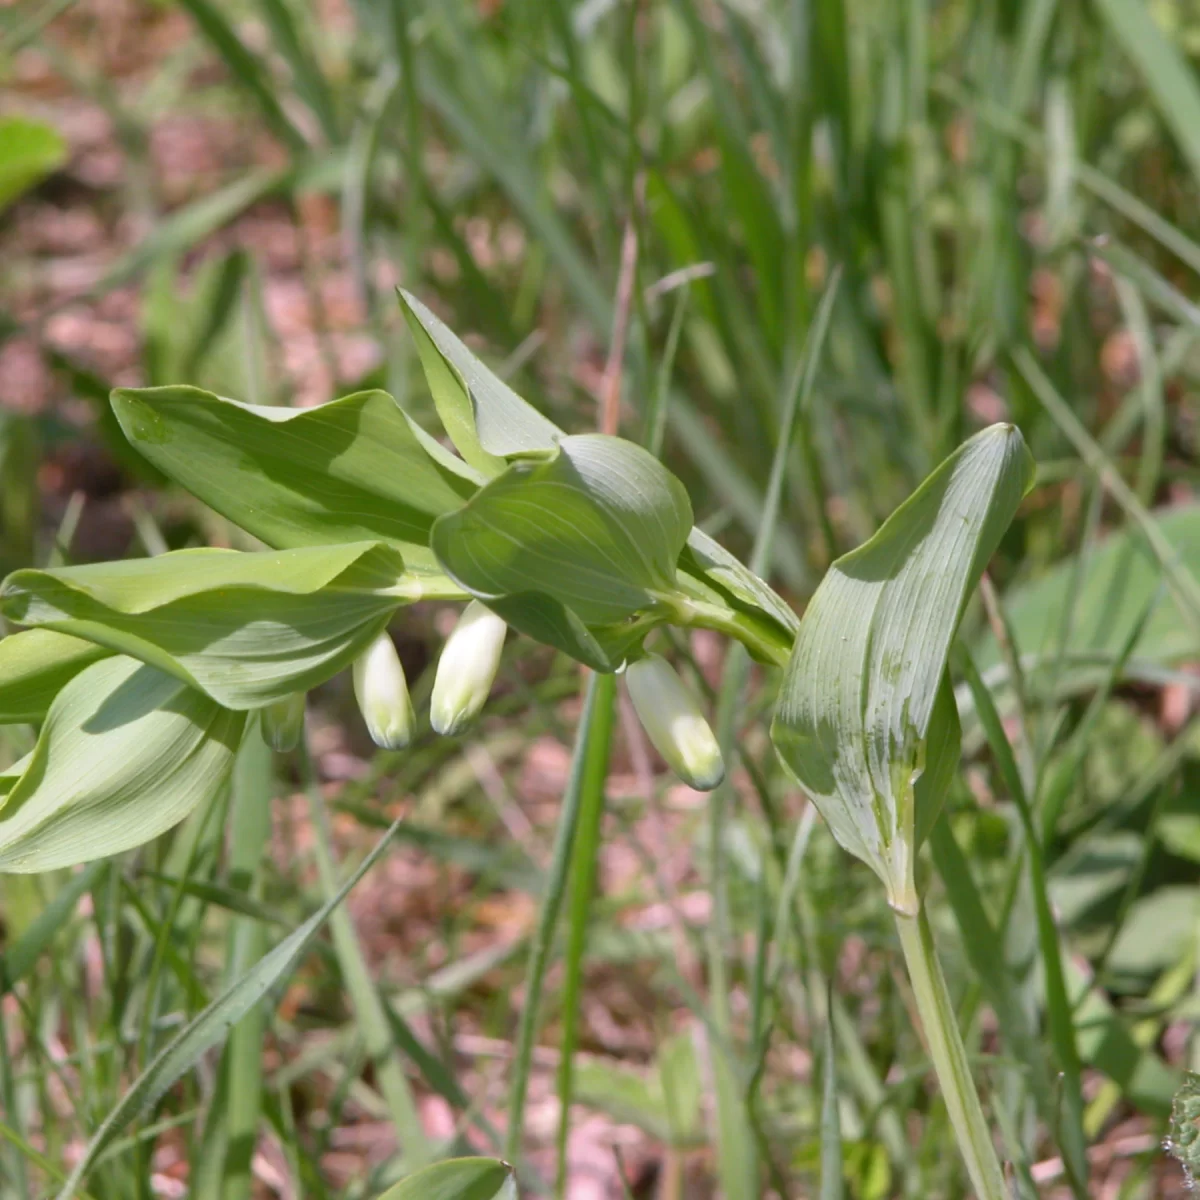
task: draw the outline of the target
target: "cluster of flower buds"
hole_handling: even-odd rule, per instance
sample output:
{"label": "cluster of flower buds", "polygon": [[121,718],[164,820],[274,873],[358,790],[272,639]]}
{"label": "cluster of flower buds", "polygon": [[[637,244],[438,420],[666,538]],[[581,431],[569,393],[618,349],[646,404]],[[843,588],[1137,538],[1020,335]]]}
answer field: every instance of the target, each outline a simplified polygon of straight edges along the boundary
{"label": "cluster of flower buds", "polygon": [[692,788],[703,791],[714,789],[724,778],[725,768],[717,738],[703,715],[695,698],[669,663],[659,655],[649,654],[629,665],[625,672],[627,689],[634,708],[651,742],[675,773]]}
{"label": "cluster of flower buds", "polygon": [[[712,790],[724,779],[725,768],[718,741],[693,695],[670,664],[659,655],[648,654],[631,663],[623,673],[634,710],[653,745],[675,774],[696,790]],[[439,657],[431,699],[430,723],[438,734],[453,736],[463,732],[473,723],[487,701],[497,673],[507,630],[506,622],[479,602],[469,602]],[[415,716],[402,664],[388,632],[381,632],[353,664],[353,684],[357,701],[372,740],[383,749],[400,750],[410,744],[415,726]],[[276,751],[290,751],[299,741],[304,722],[305,696],[301,691],[263,709],[263,725],[265,738]]]}

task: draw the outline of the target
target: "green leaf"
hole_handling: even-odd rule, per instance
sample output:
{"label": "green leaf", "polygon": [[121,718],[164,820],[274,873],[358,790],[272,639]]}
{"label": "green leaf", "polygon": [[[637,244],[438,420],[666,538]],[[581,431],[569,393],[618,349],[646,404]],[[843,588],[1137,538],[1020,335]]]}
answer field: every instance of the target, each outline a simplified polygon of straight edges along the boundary
{"label": "green leaf", "polygon": [[[594,654],[580,653],[588,632],[621,623],[675,590],[675,565],[691,529],[691,508],[684,486],[646,451],[620,439],[596,434],[564,438],[552,458],[518,460],[457,512],[438,519],[433,532],[433,546],[442,567],[453,580],[497,610],[517,628],[597,665]],[[619,639],[619,629],[605,632],[605,654]],[[525,593],[534,593],[535,599],[521,601]]]}
{"label": "green leaf", "polygon": [[890,903],[903,913],[915,912],[916,803],[913,782],[928,765],[926,740],[945,672],[948,652],[970,592],[1012,518],[1032,476],[1032,462],[1019,431],[1011,425],[995,425],[975,436],[945,460],[867,543],[835,562],[807,608],[785,678],[771,732],[777,751],[802,788],[810,794],[841,845],[873,868],[886,885]]}
{"label": "green leaf", "polygon": [[468,463],[488,476],[503,471],[505,457],[551,449],[564,436],[562,431],[498,378],[459,338],[416,297],[401,289],[398,294],[440,417],[450,439]]}
{"label": "green leaf", "polygon": [[229,709],[254,709],[315,686],[349,664],[384,626],[389,616],[405,599],[404,563],[395,549],[375,543],[354,544],[249,553],[212,549],[181,550],[152,558],[47,570],[21,570],[10,575],[0,590],[0,608],[15,622],[58,630],[141,659],[200,689]]}
{"label": "green leaf", "polygon": [[198,805],[211,800],[226,784],[243,727],[244,715],[228,711],[173,677],[127,657],[113,657],[87,667],[64,687],[52,704],[33,752],[4,775],[9,790],[0,805],[0,870],[19,872],[43,871],[104,857],[146,842],[180,821]]}
{"label": "green leaf", "polygon": [[263,957],[174,1036],[124,1094],[99,1127],[60,1192],[57,1200],[74,1200],[81,1182],[126,1126],[152,1104],[211,1048],[223,1040],[231,1028],[265,996],[270,988],[292,968],[319,929],[357,883],[376,862],[401,823],[397,819],[342,886],[313,915]]}
{"label": "green leaf", "polygon": [[416,1173],[382,1194],[377,1200],[517,1200],[517,1191],[513,1169],[501,1160],[481,1157],[454,1159],[435,1164]]}
{"label": "green leaf", "polygon": [[428,545],[433,520],[457,508],[476,491],[478,480],[468,467],[439,446],[384,391],[365,391],[313,408],[297,410],[245,405],[188,386],[114,390],[111,403],[125,435],[146,459],[221,514],[271,546],[285,548],[352,541],[381,540],[401,550],[411,570],[429,572],[436,566]]}
{"label": "green leaf", "polygon": [[110,651],[92,642],[49,630],[36,629],[18,632],[0,640],[0,723],[39,722],[44,718],[54,698],[65,685],[87,666],[108,655]]}
{"label": "green leaf", "polygon": [[[1060,648],[1068,665],[1103,665],[1117,656],[1149,608],[1151,612],[1132,650],[1132,659],[1163,665],[1189,660],[1200,652],[1200,643],[1175,594],[1161,587],[1162,572],[1156,560],[1142,547],[1138,530],[1127,528],[1087,550],[1081,565],[1077,556],[1064,560],[1040,577],[1006,592],[1006,607],[1016,647],[1023,662],[1056,660]],[[1184,569],[1200,579],[1200,505],[1190,504],[1154,513],[1154,525]],[[1002,655],[990,632],[981,639],[977,658],[982,671],[1001,662]]]}
{"label": "green leaf", "polygon": [[52,125],[18,116],[0,118],[0,212],[62,165],[67,160],[68,146],[62,136]]}

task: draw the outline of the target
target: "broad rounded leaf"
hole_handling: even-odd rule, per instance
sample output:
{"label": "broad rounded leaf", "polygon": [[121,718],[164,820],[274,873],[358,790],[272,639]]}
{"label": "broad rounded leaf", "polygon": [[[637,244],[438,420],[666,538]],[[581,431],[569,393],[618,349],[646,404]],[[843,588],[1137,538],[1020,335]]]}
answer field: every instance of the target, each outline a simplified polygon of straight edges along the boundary
{"label": "broad rounded leaf", "polygon": [[487,1158],[463,1158],[444,1161],[425,1168],[404,1180],[381,1195],[376,1200],[517,1200],[517,1191],[513,1168],[501,1160]]}
{"label": "broad rounded leaf", "polygon": [[404,564],[396,550],[373,542],[255,553],[205,549],[177,551],[154,558],[49,570],[21,570],[8,577],[0,591],[0,606],[12,620],[77,636],[140,659],[182,679],[231,709],[253,709],[315,686],[349,664],[385,625],[389,616],[405,598]]}
{"label": "broad rounded leaf", "polygon": [[163,672],[127,657],[113,657],[89,666],[66,685],[53,702],[33,752],[2,776],[8,793],[0,803],[0,871],[23,872],[43,871],[104,857],[144,843],[184,819],[197,805],[212,800],[227,783],[245,719]]}
{"label": "broad rounded leaf", "polygon": [[399,548],[411,570],[430,571],[436,566],[428,546],[430,527],[437,516],[456,508],[476,490],[479,480],[469,468],[442,448],[409,419],[390,396],[381,391],[362,392],[316,407],[301,410],[244,405],[188,386],[114,390],[111,404],[126,436],[146,459],[221,514],[276,549],[377,539]]}
{"label": "broad rounded leaf", "polygon": [[43,719],[57,693],[84,668],[109,655],[112,651],[88,641],[50,630],[34,629],[18,632],[0,640],[0,723],[37,722]]}
{"label": "broad rounded leaf", "polygon": [[505,457],[551,449],[565,434],[497,377],[459,338],[416,297],[401,289],[398,295],[442,423],[456,448],[471,465],[490,477],[503,470]]}
{"label": "broad rounded leaf", "polygon": [[[969,595],[1032,480],[1032,461],[1017,428],[997,424],[975,436],[944,461],[866,544],[835,562],[817,590],[803,618],[780,695],[771,735],[782,760],[816,803],[841,845],[874,868],[886,885],[892,905],[913,912],[916,902],[913,863],[916,848],[915,781],[926,767],[931,718],[943,684],[948,653]],[[950,749],[935,745],[939,769]]]}
{"label": "broad rounded leaf", "polygon": [[447,575],[485,601],[528,592],[540,593],[571,610],[585,626],[602,626],[623,620],[675,589],[676,563],[691,528],[691,508],[684,486],[649,453],[622,439],[600,435],[565,437],[551,458],[518,460],[457,512],[441,518],[434,526],[433,546]]}

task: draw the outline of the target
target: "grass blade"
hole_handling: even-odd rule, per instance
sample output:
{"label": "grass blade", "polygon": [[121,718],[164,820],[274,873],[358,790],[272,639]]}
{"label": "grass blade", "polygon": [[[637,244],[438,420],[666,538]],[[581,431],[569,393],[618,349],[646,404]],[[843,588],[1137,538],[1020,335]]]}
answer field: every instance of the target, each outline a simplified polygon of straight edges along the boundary
{"label": "grass blade", "polygon": [[207,1050],[220,1042],[241,1018],[263,999],[271,988],[292,969],[326,920],[338,909],[345,897],[378,860],[402,822],[397,819],[354,872],[313,915],[277,945],[193,1019],[163,1049],[125,1093],[94,1134],[58,1196],[58,1200],[72,1200],[92,1166],[139,1112],[151,1104],[198,1061]]}
{"label": "grass blade", "polygon": [[578,828],[572,851],[562,1001],[561,1056],[558,1077],[558,1095],[560,1106],[556,1192],[559,1197],[566,1197],[567,1149],[574,1077],[574,1056],[577,1043],[582,986],[583,962],[597,874],[606,782],[615,710],[616,676],[607,674],[595,676],[595,694],[587,728],[581,727],[579,736],[583,738],[585,759],[580,779],[581,798]]}

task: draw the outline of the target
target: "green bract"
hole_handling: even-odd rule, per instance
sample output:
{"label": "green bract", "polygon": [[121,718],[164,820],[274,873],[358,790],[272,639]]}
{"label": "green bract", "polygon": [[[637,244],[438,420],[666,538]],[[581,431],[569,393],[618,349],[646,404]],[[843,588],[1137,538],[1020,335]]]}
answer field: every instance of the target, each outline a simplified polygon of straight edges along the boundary
{"label": "green bract", "polygon": [[691,506],[683,486],[646,451],[620,439],[598,435],[565,437],[548,457],[518,460],[460,509],[436,522],[432,543],[445,572],[468,591],[489,603],[514,627],[558,647],[600,669],[614,669],[613,656],[623,643],[621,623],[648,612],[676,589],[676,564],[692,525]]}
{"label": "green bract", "polygon": [[816,804],[842,846],[871,866],[885,883],[892,906],[905,913],[917,910],[913,864],[919,836],[931,823],[958,756],[957,714],[946,676],[946,659],[969,596],[1032,480],[1033,462],[1016,427],[997,424],[976,435],[942,463],[866,544],[836,561],[816,591],[802,622],[780,695],[771,735],[782,759]]}

